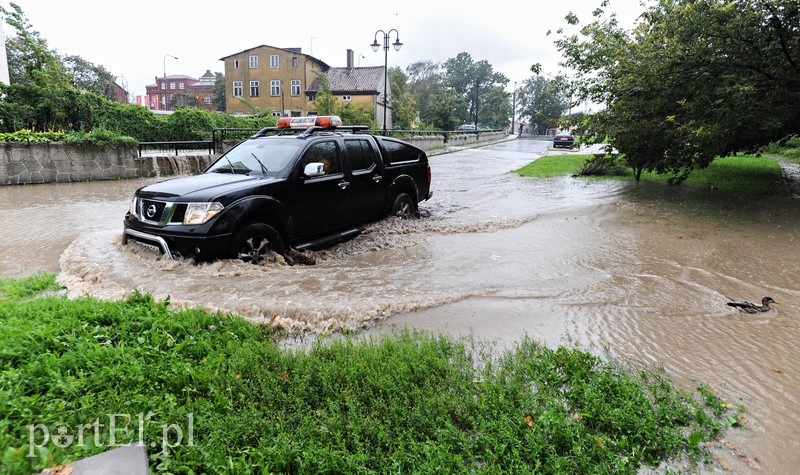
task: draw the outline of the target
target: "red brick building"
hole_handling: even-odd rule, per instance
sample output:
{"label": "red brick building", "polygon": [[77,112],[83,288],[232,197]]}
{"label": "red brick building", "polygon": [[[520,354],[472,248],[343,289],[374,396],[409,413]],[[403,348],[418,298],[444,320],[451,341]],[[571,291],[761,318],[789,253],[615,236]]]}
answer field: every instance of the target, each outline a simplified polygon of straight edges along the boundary
{"label": "red brick building", "polygon": [[172,110],[177,106],[196,107],[207,110],[214,110],[213,100],[214,84],[217,76],[208,70],[198,79],[184,75],[169,75],[165,77],[155,77],[156,84],[146,85],[146,93],[144,106],[151,110]]}

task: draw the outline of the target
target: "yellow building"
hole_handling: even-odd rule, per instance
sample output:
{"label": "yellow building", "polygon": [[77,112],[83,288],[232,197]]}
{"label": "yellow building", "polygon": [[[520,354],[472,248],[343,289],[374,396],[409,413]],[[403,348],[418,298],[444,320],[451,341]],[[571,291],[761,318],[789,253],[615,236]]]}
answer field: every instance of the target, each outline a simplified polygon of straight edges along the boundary
{"label": "yellow building", "polygon": [[[314,98],[321,88],[312,70],[327,73],[330,90],[339,103],[351,103],[375,108],[377,123],[382,126],[384,67],[353,67],[354,55],[353,50],[347,50],[347,67],[335,68],[312,56],[303,54],[300,48],[281,48],[262,45],[219,59],[224,62],[226,93],[226,112],[250,114],[253,107],[263,110],[273,109],[276,116],[295,116],[315,115]],[[390,113],[387,118],[389,128],[391,123]]]}

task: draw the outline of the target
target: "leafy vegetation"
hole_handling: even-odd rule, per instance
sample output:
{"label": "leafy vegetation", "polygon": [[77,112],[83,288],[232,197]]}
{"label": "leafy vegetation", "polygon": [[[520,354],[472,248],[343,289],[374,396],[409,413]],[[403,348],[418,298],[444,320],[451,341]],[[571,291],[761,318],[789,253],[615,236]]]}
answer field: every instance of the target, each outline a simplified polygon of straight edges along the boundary
{"label": "leafy vegetation", "polygon": [[796,136],[784,141],[778,141],[770,144],[762,148],[761,152],[765,154],[776,155],[792,160],[796,162],[800,162],[800,137]]}
{"label": "leafy vegetation", "polygon": [[[716,160],[705,169],[696,171],[686,180],[685,184],[738,194],[742,193],[766,196],[775,195],[785,195],[787,192],[782,181],[782,174],[780,165],[772,159],[748,155],[738,155]],[[572,154],[568,155],[546,155],[517,170],[520,175],[543,178],[570,175],[596,176],[612,179],[634,180],[634,173],[625,164],[625,157],[613,158],[606,156]],[[640,181],[670,183],[670,177],[656,172],[643,172],[640,177]]]}
{"label": "leafy vegetation", "polygon": [[31,296],[56,286],[52,274],[0,283],[0,471],[26,474],[105,451],[113,444],[145,442],[153,473],[320,473],[459,472],[494,473],[636,473],[640,468],[685,459],[707,462],[704,442],[719,437],[730,421],[743,421],[704,385],[696,397],[674,388],[662,375],[629,369],[576,349],[548,348],[527,338],[500,356],[478,345],[426,333],[405,331],[374,338],[343,337],[318,340],[306,349],[280,350],[271,332],[234,315],[170,309],[168,303],[137,292],[118,302]]}
{"label": "leafy vegetation", "polygon": [[575,70],[572,86],[577,100],[587,100],[607,106],[581,124],[586,137],[602,140],[607,137],[611,145],[622,153],[637,180],[647,171],[669,174],[679,181],[687,178],[693,170],[706,168],[714,159],[742,152],[750,152],[800,130],[800,83],[797,79],[797,65],[800,60],[800,4],[795,0],[715,0],[669,1],[663,0],[651,3],[631,30],[624,29],[613,15],[606,15],[602,8],[595,11],[593,21],[583,25],[575,15],[568,16],[568,22],[580,30],[573,32],[562,31],[556,45],[564,56],[564,65]]}

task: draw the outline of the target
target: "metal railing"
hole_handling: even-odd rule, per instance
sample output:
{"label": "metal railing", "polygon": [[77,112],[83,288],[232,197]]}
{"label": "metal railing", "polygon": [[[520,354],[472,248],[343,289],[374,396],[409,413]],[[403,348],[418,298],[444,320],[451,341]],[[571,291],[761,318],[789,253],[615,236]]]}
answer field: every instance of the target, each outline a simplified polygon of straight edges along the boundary
{"label": "metal railing", "polygon": [[171,141],[167,142],[139,142],[138,147],[138,153],[139,157],[147,155],[161,155],[168,154],[173,155],[190,154],[191,152],[204,151],[210,155],[214,154],[215,146],[215,141]]}

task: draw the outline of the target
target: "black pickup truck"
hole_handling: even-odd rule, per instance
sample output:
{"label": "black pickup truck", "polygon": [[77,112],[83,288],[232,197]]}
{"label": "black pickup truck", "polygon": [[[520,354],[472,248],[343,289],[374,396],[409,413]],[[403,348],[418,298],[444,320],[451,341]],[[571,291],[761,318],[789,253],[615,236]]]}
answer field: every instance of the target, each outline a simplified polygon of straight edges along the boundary
{"label": "black pickup truck", "polygon": [[418,203],[431,197],[431,172],[426,153],[413,145],[397,139],[363,133],[367,126],[343,126],[337,116],[319,116],[308,118],[281,118],[277,127],[263,129],[226,152],[200,174],[171,179],[142,187],[136,191],[124,220],[123,244],[134,242],[158,251],[168,258],[183,257],[202,261],[223,258],[236,258],[256,263],[273,250],[278,253],[317,247],[355,235],[367,224],[391,215],[404,218],[418,216]]}

